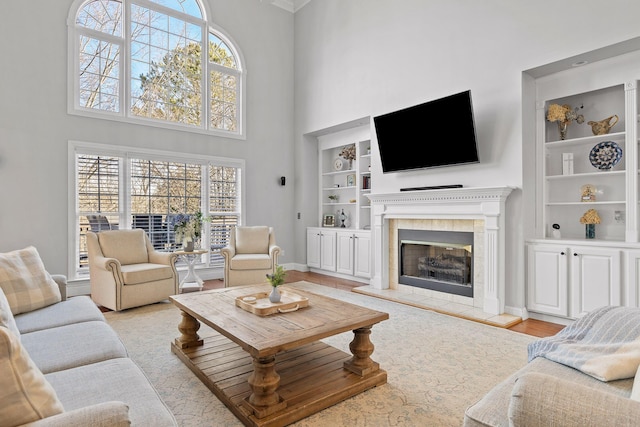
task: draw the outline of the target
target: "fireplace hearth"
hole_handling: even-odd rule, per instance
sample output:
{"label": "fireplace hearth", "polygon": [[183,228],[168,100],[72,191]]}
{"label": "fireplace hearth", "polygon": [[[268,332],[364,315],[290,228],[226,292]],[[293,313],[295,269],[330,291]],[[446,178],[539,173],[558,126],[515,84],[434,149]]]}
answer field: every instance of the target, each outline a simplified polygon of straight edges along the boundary
{"label": "fireplace hearth", "polygon": [[473,245],[474,237],[473,232],[442,231],[407,229],[398,229],[398,283],[410,286],[469,297],[473,297]]}

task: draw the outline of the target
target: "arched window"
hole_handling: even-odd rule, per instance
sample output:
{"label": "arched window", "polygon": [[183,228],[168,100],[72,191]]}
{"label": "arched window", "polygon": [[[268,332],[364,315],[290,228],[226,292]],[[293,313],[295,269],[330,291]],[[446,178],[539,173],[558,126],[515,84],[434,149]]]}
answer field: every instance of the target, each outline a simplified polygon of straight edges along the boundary
{"label": "arched window", "polygon": [[186,129],[240,138],[244,137],[243,123],[244,75],[241,55],[232,40],[220,29],[207,22],[204,6],[197,0],[78,0],[70,11],[69,22],[70,89],[69,113],[129,121],[159,126]]}

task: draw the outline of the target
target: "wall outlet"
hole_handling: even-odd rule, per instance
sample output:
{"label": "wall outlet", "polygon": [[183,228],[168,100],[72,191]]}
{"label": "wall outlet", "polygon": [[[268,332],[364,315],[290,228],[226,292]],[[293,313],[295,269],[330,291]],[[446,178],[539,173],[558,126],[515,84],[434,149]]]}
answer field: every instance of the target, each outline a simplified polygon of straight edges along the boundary
{"label": "wall outlet", "polygon": [[285,255],[285,250],[283,249],[281,249],[280,253],[281,254],[279,255],[284,257]]}

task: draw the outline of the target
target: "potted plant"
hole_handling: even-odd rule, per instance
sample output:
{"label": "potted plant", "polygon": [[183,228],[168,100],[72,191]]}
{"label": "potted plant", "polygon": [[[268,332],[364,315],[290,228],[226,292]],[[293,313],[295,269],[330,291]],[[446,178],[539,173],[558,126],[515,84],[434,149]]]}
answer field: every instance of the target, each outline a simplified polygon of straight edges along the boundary
{"label": "potted plant", "polygon": [[328,197],[331,203],[336,203],[338,200],[338,195],[336,194],[332,194],[328,196]]}
{"label": "potted plant", "polygon": [[200,239],[202,231],[202,225],[204,221],[208,222],[212,219],[204,217],[200,211],[199,211],[194,214],[178,214],[174,220],[174,229],[176,242],[182,242],[185,251],[189,252],[194,250],[194,245],[196,240]]}
{"label": "potted plant", "polygon": [[279,292],[278,287],[284,283],[286,272],[282,265],[277,265],[274,274],[266,274],[267,279],[271,286],[272,286],[272,290],[269,296],[269,300],[273,303],[280,302],[281,297]]}

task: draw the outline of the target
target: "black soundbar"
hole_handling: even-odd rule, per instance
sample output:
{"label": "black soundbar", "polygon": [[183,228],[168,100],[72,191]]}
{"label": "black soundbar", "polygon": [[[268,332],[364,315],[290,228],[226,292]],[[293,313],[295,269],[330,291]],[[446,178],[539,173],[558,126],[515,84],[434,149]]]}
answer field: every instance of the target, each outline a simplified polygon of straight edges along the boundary
{"label": "black soundbar", "polygon": [[412,191],[427,190],[446,189],[457,188],[461,188],[464,186],[460,184],[455,184],[453,185],[431,186],[420,187],[402,188],[401,187],[400,191]]}

